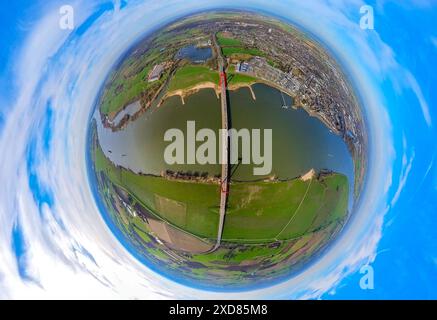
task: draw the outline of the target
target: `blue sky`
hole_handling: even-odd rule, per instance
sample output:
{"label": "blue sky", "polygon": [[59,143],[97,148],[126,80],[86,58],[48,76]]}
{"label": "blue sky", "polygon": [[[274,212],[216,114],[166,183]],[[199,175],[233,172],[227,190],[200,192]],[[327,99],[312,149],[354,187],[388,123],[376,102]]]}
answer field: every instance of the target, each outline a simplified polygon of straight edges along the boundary
{"label": "blue sky", "polygon": [[[437,268],[437,234],[431,230],[437,225],[436,179],[434,162],[436,151],[435,129],[421,127],[423,118],[414,111],[418,98],[410,93],[389,96],[387,90],[387,95],[393,105],[407,109],[393,114],[395,129],[407,138],[410,155],[414,149],[414,162],[400,200],[385,218],[385,230],[378,249],[379,253],[373,265],[375,272],[375,289],[366,291],[356,286],[362,275],[358,272],[345,279],[333,297],[338,298],[380,299],[385,298],[403,299],[436,298]],[[434,89],[437,79],[437,75],[431,66],[435,64],[437,49],[433,40],[437,31],[436,23],[437,11],[435,5],[416,7],[410,4],[405,7],[392,3],[387,3],[380,11],[376,11],[376,27],[382,40],[389,44],[394,52],[399,63],[408,68],[415,77],[423,93],[424,99],[428,102],[433,120],[435,116],[436,91]],[[399,140],[397,149],[401,149],[403,143]]]}
{"label": "blue sky", "polygon": [[[425,0],[403,2],[384,0],[365,2],[375,8],[375,31],[361,31],[358,26],[361,0],[301,1],[222,1],[208,0],[188,1],[170,0],[166,2],[146,1],[109,2],[105,1],[74,1],[78,28],[70,34],[57,28],[58,9],[65,1],[22,1],[2,5],[0,20],[0,148],[9,152],[0,158],[0,180],[5,181],[0,198],[0,243],[5,250],[0,251],[0,297],[80,297],[86,287],[86,297],[195,297],[216,298],[222,295],[177,284],[148,269],[119,242],[103,221],[88,184],[85,156],[86,126],[93,104],[108,71],[133,42],[158,25],[195,10],[210,9],[218,6],[243,7],[279,15],[312,33],[330,49],[348,73],[362,98],[371,136],[369,180],[362,204],[340,239],[327,254],[297,277],[271,288],[243,293],[239,297],[350,299],[355,298],[437,298],[437,235],[435,231],[437,224],[437,170],[434,164],[436,149],[435,128],[437,75],[434,71],[437,53],[437,5]],[[360,267],[368,263],[375,269],[375,290],[363,290],[359,288]]]}

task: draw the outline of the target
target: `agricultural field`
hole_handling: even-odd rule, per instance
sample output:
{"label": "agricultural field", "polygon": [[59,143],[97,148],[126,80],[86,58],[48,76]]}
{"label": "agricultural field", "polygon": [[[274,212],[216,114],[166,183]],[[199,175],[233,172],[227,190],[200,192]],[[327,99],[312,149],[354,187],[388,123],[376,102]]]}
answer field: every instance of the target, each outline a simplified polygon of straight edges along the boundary
{"label": "agricultural field", "polygon": [[238,47],[243,46],[243,43],[239,40],[234,38],[226,37],[222,34],[224,33],[218,33],[217,35],[217,39],[219,44],[222,48],[225,47]]}
{"label": "agricultural field", "polygon": [[255,56],[266,56],[263,52],[255,48],[249,48],[245,46],[243,42],[235,38],[230,37],[226,36],[222,33],[218,33],[217,38],[218,42],[222,49],[223,54],[228,57],[234,57],[238,55],[245,55],[246,59]]}
{"label": "agricultural field", "polygon": [[222,50],[223,54],[228,57],[232,57],[234,55],[243,54],[253,56],[264,56],[264,54],[263,52],[259,50],[254,48],[236,47],[224,47]]}
{"label": "agricultural field", "polygon": [[229,241],[268,242],[276,240],[285,240],[297,238],[321,228],[338,219],[342,219],[347,212],[348,194],[348,182],[345,176],[338,174],[330,174],[330,175],[305,181],[299,179],[277,182],[268,182],[232,183],[223,237]]}

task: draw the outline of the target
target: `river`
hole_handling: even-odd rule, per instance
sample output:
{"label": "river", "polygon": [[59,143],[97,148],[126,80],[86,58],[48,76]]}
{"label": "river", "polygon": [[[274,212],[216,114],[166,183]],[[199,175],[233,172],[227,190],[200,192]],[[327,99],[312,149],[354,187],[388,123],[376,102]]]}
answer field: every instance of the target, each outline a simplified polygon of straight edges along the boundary
{"label": "river", "polygon": [[[284,108],[284,98],[287,106],[292,105],[292,98],[265,84],[256,84],[252,86],[257,100],[254,100],[248,87],[229,92],[231,127],[238,129],[244,128],[253,129],[272,129],[273,140],[272,157],[272,174],[281,179],[290,179],[306,173],[311,169],[327,169],[347,175],[351,184],[353,183],[353,162],[346,145],[340,137],[334,134],[318,119],[310,116],[302,109]],[[185,99],[184,106],[179,96],[170,97],[159,107],[152,107],[135,121],[131,122],[122,130],[115,132],[105,128],[97,120],[99,141],[106,156],[116,164],[137,172],[159,175],[163,170],[207,172],[211,175],[220,175],[221,165],[167,165],[164,160],[164,151],[169,143],[164,141],[164,134],[167,129],[174,128],[181,129],[186,134],[187,121],[196,121],[196,129],[209,128],[217,132],[221,125],[220,102],[213,89],[203,89]],[[249,181],[263,178],[258,176],[253,176],[253,165],[244,165],[233,166],[232,180]]]}

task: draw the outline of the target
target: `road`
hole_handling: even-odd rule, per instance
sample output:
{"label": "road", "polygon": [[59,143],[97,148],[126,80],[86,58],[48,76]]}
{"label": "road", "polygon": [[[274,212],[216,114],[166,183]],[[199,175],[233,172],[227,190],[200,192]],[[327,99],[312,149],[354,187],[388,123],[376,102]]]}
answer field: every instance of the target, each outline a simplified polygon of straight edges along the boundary
{"label": "road", "polygon": [[[219,221],[216,244],[214,246],[209,252],[213,252],[218,249],[221,243],[226,212],[226,208],[228,199],[229,185],[229,138],[226,133],[225,139],[221,139],[222,143],[221,161],[222,165],[221,176],[220,199]],[[226,59],[222,56],[220,45],[219,47],[215,34],[213,40],[214,49],[217,56],[218,68],[220,75],[221,99],[221,104],[222,132],[228,132],[229,126],[228,110],[227,91],[227,80],[225,71],[226,67]]]}

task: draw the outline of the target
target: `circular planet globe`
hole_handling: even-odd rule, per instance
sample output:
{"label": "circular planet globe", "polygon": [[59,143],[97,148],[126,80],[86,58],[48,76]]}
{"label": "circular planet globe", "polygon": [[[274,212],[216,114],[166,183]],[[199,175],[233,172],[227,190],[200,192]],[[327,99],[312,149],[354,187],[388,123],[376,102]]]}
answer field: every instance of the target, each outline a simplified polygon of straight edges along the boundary
{"label": "circular planet globe", "polygon": [[203,288],[230,290],[271,285],[288,278],[300,271],[323,252],[342,230],[351,214],[363,183],[366,160],[366,136],[360,109],[351,87],[335,60],[313,39],[292,26],[274,18],[243,12],[211,12],[183,18],[147,36],[127,53],[110,75],[100,98],[90,126],[89,156],[93,174],[91,176],[97,199],[102,205],[106,220],[114,232],[136,257],[157,272],[181,283]]}

